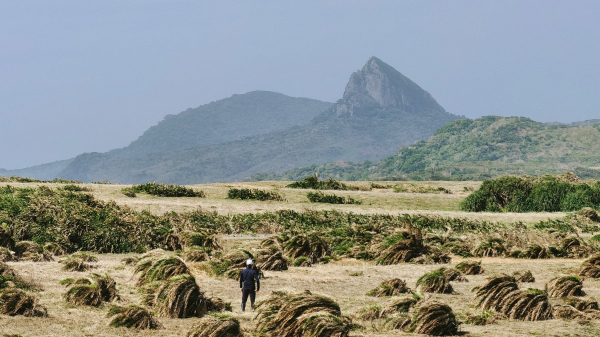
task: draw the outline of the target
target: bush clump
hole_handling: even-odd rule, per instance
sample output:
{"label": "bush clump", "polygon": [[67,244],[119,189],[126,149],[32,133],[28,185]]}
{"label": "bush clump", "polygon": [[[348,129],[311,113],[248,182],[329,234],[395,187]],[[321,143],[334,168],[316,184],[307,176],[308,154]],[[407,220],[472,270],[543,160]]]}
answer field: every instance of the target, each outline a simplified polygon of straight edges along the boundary
{"label": "bush clump", "polygon": [[362,201],[354,199],[350,197],[343,197],[332,194],[325,194],[319,191],[317,192],[309,192],[306,197],[312,202],[318,203],[341,204],[362,204]]}
{"label": "bush clump", "polygon": [[152,182],[140,185],[134,185],[130,188],[123,192],[131,191],[135,193],[145,193],[151,195],[162,197],[196,197],[205,198],[205,192],[183,186],[177,185],[170,185],[159,183]]}
{"label": "bush clump", "polygon": [[358,190],[358,187],[349,186],[334,179],[330,178],[321,182],[316,175],[308,177],[303,180],[292,183],[286,186],[288,188],[311,189],[320,190]]}
{"label": "bush clump", "polygon": [[228,198],[231,199],[249,200],[268,201],[284,201],[284,198],[278,193],[274,191],[268,191],[257,189],[246,189],[248,188],[240,189],[233,188],[228,191]]}
{"label": "bush clump", "polygon": [[543,176],[539,178],[524,176],[506,176],[495,179],[484,181],[480,188],[465,199],[461,204],[461,209],[465,211],[478,212],[555,212],[576,211],[586,208],[597,208],[600,204],[600,184],[596,183],[592,185],[581,182],[577,179],[571,179],[568,174],[561,176]]}

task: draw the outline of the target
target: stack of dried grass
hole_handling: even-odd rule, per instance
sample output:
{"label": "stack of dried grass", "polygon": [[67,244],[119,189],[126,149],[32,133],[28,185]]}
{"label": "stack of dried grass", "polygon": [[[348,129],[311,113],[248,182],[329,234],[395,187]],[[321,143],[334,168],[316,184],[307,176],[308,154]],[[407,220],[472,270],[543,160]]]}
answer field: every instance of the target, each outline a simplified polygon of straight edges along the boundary
{"label": "stack of dried grass", "polygon": [[9,315],[9,316],[22,315],[26,317],[47,317],[47,311],[45,307],[38,304],[38,299],[17,288],[4,288],[0,293],[0,314]]}
{"label": "stack of dried grass", "polygon": [[457,334],[460,322],[456,318],[451,308],[446,304],[439,302],[431,302],[418,308],[416,313],[413,318],[409,330],[414,333],[435,336],[449,336]]}
{"label": "stack of dried grass", "polygon": [[473,261],[465,261],[458,263],[455,267],[457,270],[466,275],[478,275],[483,273],[484,271],[482,267],[481,266],[481,261],[477,262]]}
{"label": "stack of dried grass", "polygon": [[192,246],[183,253],[184,258],[186,262],[202,262],[209,261],[210,259],[210,250],[206,248],[198,246]]}
{"label": "stack of dried grass", "polygon": [[531,283],[535,282],[535,279],[530,270],[519,270],[515,271],[512,275],[518,283],[519,282],[527,283]]}
{"label": "stack of dried grass", "polygon": [[333,252],[328,242],[323,237],[321,233],[313,232],[305,235],[303,234],[295,236],[285,242],[283,246],[285,254],[292,259],[296,259],[300,257],[306,257],[313,264],[317,263],[324,257],[331,256]]}
{"label": "stack of dried grass", "polygon": [[579,275],[582,276],[590,277],[595,278],[600,278],[600,253],[596,253],[589,258],[585,261],[582,264],[579,271]]}
{"label": "stack of dried grass", "polygon": [[109,324],[112,327],[124,327],[137,330],[154,329],[159,329],[163,327],[153,316],[149,311],[144,308],[135,305],[131,305],[126,307],[116,306],[111,307],[107,315],[108,318],[112,317],[113,318]]}
{"label": "stack of dried grass", "polygon": [[405,281],[398,279],[389,279],[384,281],[377,287],[367,292],[367,296],[381,297],[392,296],[397,296],[404,293],[410,293],[411,291],[407,286]]}
{"label": "stack of dried grass", "polygon": [[500,238],[488,238],[487,241],[482,242],[473,252],[473,255],[480,257],[495,257],[504,255],[507,251],[504,245],[504,240]]}
{"label": "stack of dried grass", "polygon": [[186,335],[188,337],[243,337],[243,336],[240,330],[240,324],[237,319],[227,315],[213,314],[204,317],[198,321]]}
{"label": "stack of dried grass", "polygon": [[339,306],[336,302],[326,296],[314,295],[308,291],[300,294],[293,294],[285,292],[274,292],[265,300],[257,304],[258,311],[256,333],[271,337],[298,337],[305,336],[324,337],[328,336],[347,337],[352,326],[349,318],[342,316]]}
{"label": "stack of dried grass", "polygon": [[562,276],[564,277],[553,278],[547,286],[548,290],[548,295],[552,297],[557,297],[561,298],[573,296],[584,296],[583,287],[582,282],[580,278],[576,276]]}
{"label": "stack of dried grass", "polygon": [[111,302],[120,298],[116,286],[116,282],[109,275],[102,276],[97,274],[93,274],[88,278],[81,278],[76,280],[70,279],[61,280],[61,284],[69,288],[64,296],[66,301],[75,305],[85,305],[97,307],[106,302]]}
{"label": "stack of dried grass", "polygon": [[201,317],[207,313],[207,299],[196,282],[195,278],[190,275],[182,274],[160,281],[156,281],[145,285],[141,290],[144,297],[143,300],[145,304],[155,308],[159,317],[181,318],[194,317]]}
{"label": "stack of dried grass", "polygon": [[51,254],[47,252],[43,252],[41,248],[36,243],[29,241],[21,241],[16,243],[14,247],[14,254],[16,258],[20,261],[43,262],[50,261],[54,260]]}
{"label": "stack of dried grass", "polygon": [[425,274],[418,279],[416,285],[420,290],[424,292],[439,293],[449,294],[453,293],[453,288],[449,281],[444,272],[445,268],[442,268]]}
{"label": "stack of dried grass", "polygon": [[376,263],[383,265],[389,265],[409,262],[426,263],[447,263],[450,261],[450,257],[439,249],[424,244],[424,242],[420,228],[415,228],[407,221],[405,234],[404,235],[405,239],[400,240],[386,248],[380,253]]}
{"label": "stack of dried grass", "polygon": [[151,257],[141,260],[137,265],[133,273],[140,273],[140,276],[136,285],[141,286],[148,283],[156,281],[166,280],[176,275],[189,274],[189,269],[183,260],[175,256],[168,256],[155,259]]}
{"label": "stack of dried grass", "polygon": [[212,250],[222,250],[220,240],[217,234],[211,231],[207,230],[200,230],[202,231],[189,232],[184,235],[184,243],[188,246],[196,246],[206,248]]}
{"label": "stack of dried grass", "polygon": [[443,267],[439,270],[443,270],[444,274],[448,281],[464,282],[468,282],[468,279],[459,271],[455,269],[447,268],[443,268]]}
{"label": "stack of dried grass", "polygon": [[526,291],[519,290],[515,278],[507,275],[490,278],[484,286],[474,288],[473,291],[476,291],[476,295],[479,300],[478,306],[485,310],[493,310],[511,319],[529,321],[546,320],[552,318],[552,307],[549,302],[547,295],[541,291],[533,289]]}
{"label": "stack of dried grass", "polygon": [[95,256],[85,252],[79,252],[71,255],[59,261],[60,264],[61,262],[64,266],[63,267],[64,270],[73,272],[74,271],[82,272],[95,267],[89,262],[94,263],[99,260]]}

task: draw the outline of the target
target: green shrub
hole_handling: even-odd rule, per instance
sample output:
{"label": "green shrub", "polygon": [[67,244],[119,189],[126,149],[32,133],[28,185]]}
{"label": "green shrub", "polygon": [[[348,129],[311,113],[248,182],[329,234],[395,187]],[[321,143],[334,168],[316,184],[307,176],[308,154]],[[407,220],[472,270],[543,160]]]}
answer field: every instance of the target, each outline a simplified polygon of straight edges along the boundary
{"label": "green shrub", "polygon": [[140,185],[133,185],[130,190],[136,193],[144,193],[157,196],[164,197],[198,197],[202,198],[206,196],[203,191],[198,191],[184,186],[176,185],[170,185],[154,183],[148,183]]}
{"label": "green shrub", "polygon": [[545,212],[576,211],[586,207],[597,208],[600,204],[600,189],[598,184],[589,185],[573,179],[571,175],[567,174],[563,176],[543,176],[539,178],[534,178],[526,176],[507,176],[484,181],[480,188],[465,199],[461,204],[461,209],[465,211],[478,212],[500,212],[504,211],[511,212]]}
{"label": "green shrub", "polygon": [[357,190],[360,188],[347,185],[338,181],[334,179],[330,178],[324,181],[319,181],[317,176],[310,176],[301,181],[294,182],[286,186],[288,188],[312,189],[321,190]]}
{"label": "green shrub", "polygon": [[228,198],[231,199],[251,200],[268,201],[270,200],[275,201],[284,201],[284,198],[278,193],[274,191],[266,191],[258,189],[239,189],[233,188],[228,191]]}
{"label": "green shrub", "polygon": [[339,204],[361,204],[362,201],[354,199],[350,197],[343,198],[345,197],[338,196],[331,194],[327,195],[321,192],[309,192],[306,197],[312,202],[322,203]]}

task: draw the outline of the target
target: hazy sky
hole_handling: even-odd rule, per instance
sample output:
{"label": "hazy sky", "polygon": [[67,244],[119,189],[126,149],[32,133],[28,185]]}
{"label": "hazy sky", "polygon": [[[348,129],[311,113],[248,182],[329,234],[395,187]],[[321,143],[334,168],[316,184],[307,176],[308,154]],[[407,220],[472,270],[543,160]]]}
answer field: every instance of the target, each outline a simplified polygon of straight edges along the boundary
{"label": "hazy sky", "polygon": [[52,1],[0,0],[0,168],[18,168],[72,157],[83,152],[104,151],[125,146],[165,116],[239,93],[255,90],[269,90],[291,95],[334,101],[340,98],[350,74],[361,67],[372,54],[388,63],[430,92],[447,111],[473,118],[485,115],[522,115],[541,121],[569,122],[600,117],[600,1],[551,1],[547,0],[489,1],[214,1],[142,0]]}

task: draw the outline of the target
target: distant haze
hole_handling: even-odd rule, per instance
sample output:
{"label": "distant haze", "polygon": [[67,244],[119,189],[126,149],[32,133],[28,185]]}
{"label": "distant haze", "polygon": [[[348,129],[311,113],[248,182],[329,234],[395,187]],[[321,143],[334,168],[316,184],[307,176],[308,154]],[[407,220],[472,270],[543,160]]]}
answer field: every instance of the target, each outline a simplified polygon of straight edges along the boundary
{"label": "distant haze", "polygon": [[165,0],[109,1],[19,1],[0,1],[0,168],[14,169],[73,157],[83,152],[104,151],[126,146],[165,116],[230,96],[256,90],[263,90],[333,102],[340,98],[351,73],[361,68],[371,55],[379,57],[427,90],[447,112],[474,118],[484,115],[525,116],[541,122],[569,122],[600,118],[600,19],[600,1],[347,1],[236,1],[218,2]]}

